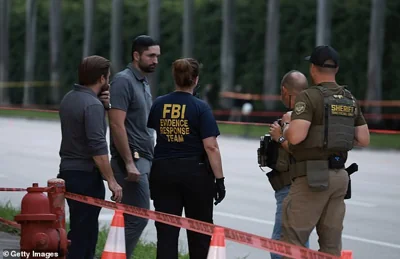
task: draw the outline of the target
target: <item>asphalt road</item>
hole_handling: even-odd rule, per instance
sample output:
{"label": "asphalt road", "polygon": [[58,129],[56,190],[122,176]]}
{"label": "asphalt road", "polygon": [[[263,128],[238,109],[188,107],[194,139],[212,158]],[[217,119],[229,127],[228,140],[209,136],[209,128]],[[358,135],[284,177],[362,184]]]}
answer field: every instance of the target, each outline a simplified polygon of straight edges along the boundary
{"label": "asphalt road", "polygon": [[[400,258],[400,221],[396,219],[400,211],[400,182],[397,177],[399,171],[397,161],[400,157],[400,152],[382,152],[367,150],[353,150],[349,157],[349,162],[357,162],[360,170],[352,176],[353,199],[346,201],[347,208],[343,234],[343,249],[348,249],[353,251],[354,258],[359,259],[369,258],[396,259]],[[227,195],[225,200],[215,208],[214,223],[267,237],[271,236],[275,212],[275,200],[273,191],[265,175],[257,166],[256,151],[258,144],[258,140],[227,137],[221,136],[219,141],[223,158],[223,165],[226,178]],[[43,186],[47,185],[47,180],[56,176],[59,163],[58,151],[60,142],[60,127],[58,122],[39,121],[5,118],[0,118],[0,187],[27,187],[36,182]],[[227,241],[227,258],[246,258],[250,259],[265,258],[270,258],[268,252]],[[23,193],[1,192],[0,201],[4,202],[9,200],[16,206],[20,206]],[[154,221],[150,221],[142,237],[149,241],[156,241],[156,235]],[[99,219],[105,224],[109,224],[112,217],[112,210],[103,209]],[[317,236],[313,233],[310,240],[312,249],[318,249]],[[181,230],[181,244],[183,249],[187,250],[185,230]],[[107,191],[107,200],[112,195]]]}

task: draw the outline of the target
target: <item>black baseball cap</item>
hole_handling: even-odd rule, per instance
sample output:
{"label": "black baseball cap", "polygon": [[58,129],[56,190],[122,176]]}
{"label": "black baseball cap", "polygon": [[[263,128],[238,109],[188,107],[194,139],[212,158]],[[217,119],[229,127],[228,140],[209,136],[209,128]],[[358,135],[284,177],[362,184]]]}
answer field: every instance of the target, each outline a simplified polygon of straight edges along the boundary
{"label": "black baseball cap", "polygon": [[[311,55],[304,58],[309,61],[313,64],[320,67],[335,68],[339,67],[339,55],[335,49],[331,47],[326,45],[321,45],[323,46],[319,46],[315,47]],[[329,64],[325,64],[326,60],[327,62],[328,60],[332,60],[335,64],[336,65]]]}

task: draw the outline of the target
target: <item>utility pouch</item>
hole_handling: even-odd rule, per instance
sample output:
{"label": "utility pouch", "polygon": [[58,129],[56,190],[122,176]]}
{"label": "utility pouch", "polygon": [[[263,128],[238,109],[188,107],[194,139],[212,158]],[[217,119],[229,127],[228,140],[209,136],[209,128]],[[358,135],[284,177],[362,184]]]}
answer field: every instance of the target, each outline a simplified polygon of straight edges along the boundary
{"label": "utility pouch", "polygon": [[306,160],[307,176],[308,184],[311,190],[314,191],[318,192],[323,191],[328,189],[329,185],[329,164],[327,160],[308,160],[307,162]]}
{"label": "utility pouch", "polygon": [[329,168],[332,169],[340,169],[344,168],[345,163],[345,159],[341,156],[330,156],[328,162],[329,160]]}
{"label": "utility pouch", "polygon": [[290,161],[289,154],[284,148],[280,147],[278,151],[278,158],[276,162],[276,170],[279,172],[288,172],[289,170],[289,165]]}
{"label": "utility pouch", "polygon": [[282,189],[285,186],[282,178],[276,170],[273,170],[266,174],[271,185],[274,190],[274,191],[278,191]]}
{"label": "utility pouch", "polygon": [[351,179],[349,174],[349,176],[348,187],[347,192],[344,198],[345,199],[351,199],[351,193],[352,195],[351,190]]}

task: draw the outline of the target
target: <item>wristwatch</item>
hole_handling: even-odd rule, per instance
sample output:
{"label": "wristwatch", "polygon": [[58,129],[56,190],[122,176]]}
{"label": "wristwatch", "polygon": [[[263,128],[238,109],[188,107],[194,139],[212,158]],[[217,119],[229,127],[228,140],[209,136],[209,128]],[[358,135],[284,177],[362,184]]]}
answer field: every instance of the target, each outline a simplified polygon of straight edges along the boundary
{"label": "wristwatch", "polygon": [[282,144],[286,139],[282,136],[280,138],[279,136],[278,143]]}
{"label": "wristwatch", "polygon": [[105,108],[106,110],[110,110],[111,108],[111,103],[109,103],[107,108],[106,106]]}

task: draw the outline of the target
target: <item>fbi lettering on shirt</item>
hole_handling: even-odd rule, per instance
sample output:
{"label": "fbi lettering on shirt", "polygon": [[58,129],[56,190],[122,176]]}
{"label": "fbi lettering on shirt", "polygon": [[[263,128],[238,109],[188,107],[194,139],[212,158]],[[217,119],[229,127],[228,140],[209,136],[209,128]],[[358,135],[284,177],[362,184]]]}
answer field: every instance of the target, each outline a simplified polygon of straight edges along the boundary
{"label": "fbi lettering on shirt", "polygon": [[184,136],[190,134],[190,131],[187,118],[185,120],[186,105],[174,104],[164,104],[163,108],[162,117],[160,120],[160,133],[166,136],[169,142],[184,142]]}

